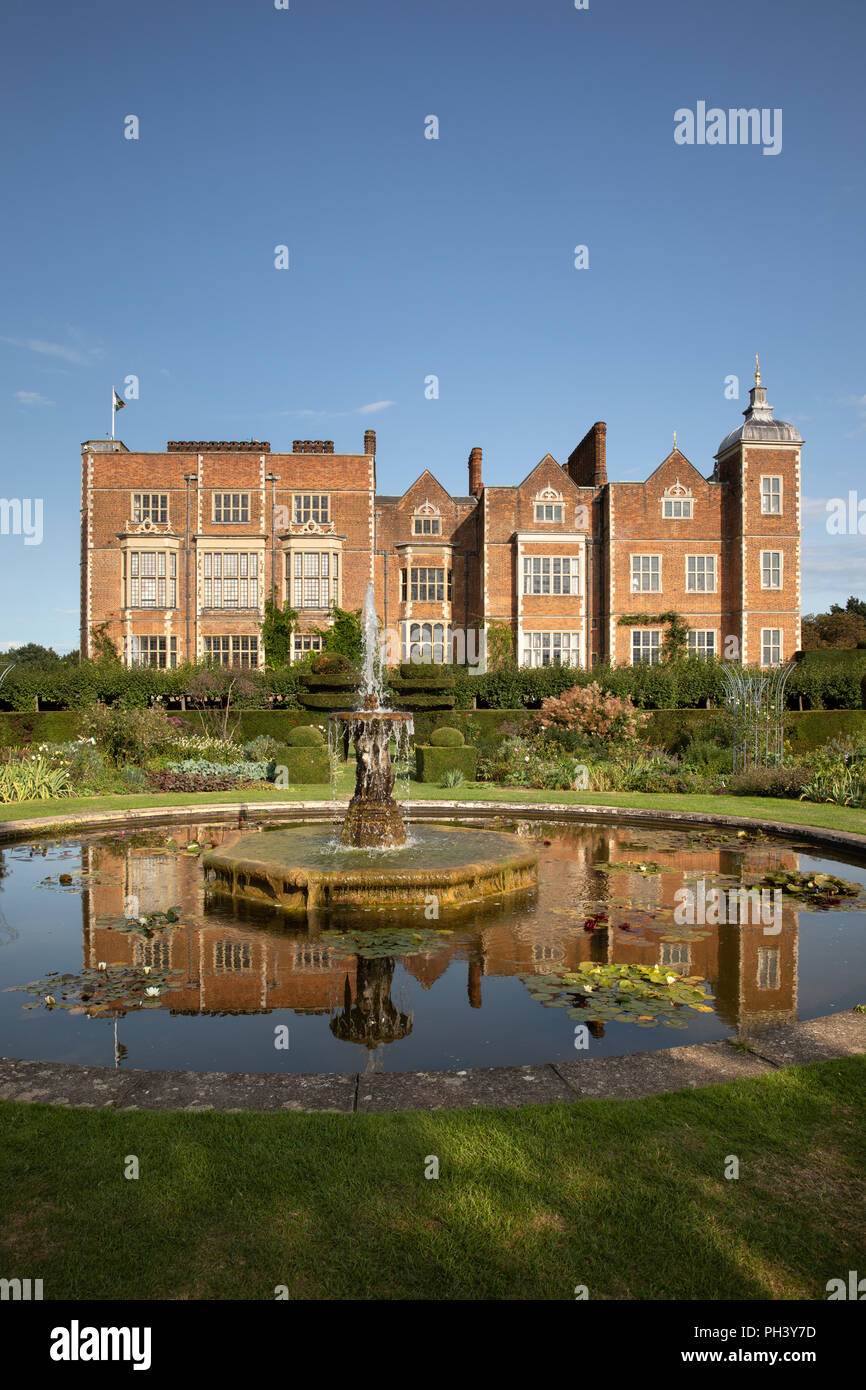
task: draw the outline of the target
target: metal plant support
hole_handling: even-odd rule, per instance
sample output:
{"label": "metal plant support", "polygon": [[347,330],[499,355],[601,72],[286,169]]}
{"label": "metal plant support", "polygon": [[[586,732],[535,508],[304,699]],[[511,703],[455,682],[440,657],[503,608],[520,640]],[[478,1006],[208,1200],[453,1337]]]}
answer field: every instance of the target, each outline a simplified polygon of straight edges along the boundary
{"label": "metal plant support", "polygon": [[725,701],[733,716],[733,770],[737,772],[756,766],[770,766],[782,763],[784,755],[784,714],[786,685],[794,663],[785,663],[765,671],[745,671],[739,667],[725,666],[722,672],[725,688]]}

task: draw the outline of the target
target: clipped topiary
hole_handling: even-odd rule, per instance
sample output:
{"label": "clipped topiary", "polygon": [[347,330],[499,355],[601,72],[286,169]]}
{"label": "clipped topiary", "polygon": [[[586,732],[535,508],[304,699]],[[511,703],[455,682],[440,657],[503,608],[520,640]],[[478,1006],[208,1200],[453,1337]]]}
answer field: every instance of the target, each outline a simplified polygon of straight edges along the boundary
{"label": "clipped topiary", "polygon": [[294,747],[320,747],[323,742],[323,736],[318,727],[311,725],[301,725],[292,729],[286,737],[286,745]]}
{"label": "clipped topiary", "polygon": [[433,746],[453,748],[463,746],[465,741],[462,733],[459,729],[448,726],[443,726],[436,729],[431,733],[429,742]]}
{"label": "clipped topiary", "polygon": [[411,711],[434,708],[453,709],[456,701],[454,676],[449,668],[441,665],[408,663],[400,666],[400,675],[393,675],[390,680],[396,707]]}
{"label": "clipped topiary", "polygon": [[339,653],[322,653],[312,662],[310,668],[300,674],[301,685],[298,691],[298,702],[304,708],[315,710],[337,710],[354,708],[360,676],[347,657]]}

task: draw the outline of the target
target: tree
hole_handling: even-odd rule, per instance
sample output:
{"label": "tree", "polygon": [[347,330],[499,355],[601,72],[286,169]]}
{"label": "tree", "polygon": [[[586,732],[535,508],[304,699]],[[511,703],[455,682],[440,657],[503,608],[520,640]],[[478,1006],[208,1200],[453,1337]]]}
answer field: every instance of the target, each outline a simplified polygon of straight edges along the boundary
{"label": "tree", "polygon": [[289,664],[292,648],[293,636],[297,629],[298,613],[289,607],[288,601],[280,609],[275,593],[264,603],[265,615],[261,627],[261,634],[266,666],[271,669],[283,668]]}
{"label": "tree", "polygon": [[55,650],[36,643],[27,643],[19,647],[7,650],[3,655],[4,660],[13,662],[19,665],[40,665],[55,664],[59,662],[60,658]]}
{"label": "tree", "polygon": [[854,649],[862,642],[866,642],[866,617],[860,614],[857,607],[858,601],[854,600],[855,607],[842,608],[838,605],[833,605],[829,613],[808,614],[803,616],[801,641],[803,650],[832,649]]}
{"label": "tree", "polygon": [[199,668],[187,686],[187,701],[198,710],[203,729],[228,742],[237,730],[239,718],[230,731],[229,724],[233,710],[240,704],[249,704],[255,698],[257,687],[249,671],[243,668],[214,665]]}
{"label": "tree", "polygon": [[831,604],[829,611],[830,615],[834,615],[843,612],[852,613],[866,619],[866,600],[858,599],[854,596],[849,596],[844,609],[836,604]]}

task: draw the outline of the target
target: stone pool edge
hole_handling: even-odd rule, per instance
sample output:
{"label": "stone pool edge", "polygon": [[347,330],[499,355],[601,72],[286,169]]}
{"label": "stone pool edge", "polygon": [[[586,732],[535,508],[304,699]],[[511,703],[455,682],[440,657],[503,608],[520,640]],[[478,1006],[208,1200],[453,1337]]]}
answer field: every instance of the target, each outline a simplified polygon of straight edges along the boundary
{"label": "stone pool edge", "polygon": [[519,1067],[475,1068],[453,1071],[300,1074],[122,1070],[73,1064],[0,1059],[0,1100],[117,1111],[282,1112],[364,1114],[417,1110],[503,1108],[594,1099],[636,1099],[771,1074],[787,1067],[854,1056],[866,1052],[866,1015],[851,1010],[791,1024],[761,1026],[747,1035],[718,1042],[676,1046],[659,1051]]}
{"label": "stone pool edge", "polygon": [[[427,801],[419,799],[401,803],[406,819],[452,819],[456,816],[478,819],[577,820],[617,820],[652,823],[715,825],[739,829],[759,829],[788,838],[811,839],[817,846],[844,850],[866,855],[866,833],[823,828],[805,824],[716,812],[562,803]],[[83,831],[109,830],[118,826],[134,828],[150,825],[237,822],[246,827],[263,821],[332,820],[334,812],[332,801],[237,802],[208,805],[158,806],[91,812],[71,812],[65,815],[0,822],[0,845],[20,840]],[[349,802],[344,797],[336,805],[345,807]]]}

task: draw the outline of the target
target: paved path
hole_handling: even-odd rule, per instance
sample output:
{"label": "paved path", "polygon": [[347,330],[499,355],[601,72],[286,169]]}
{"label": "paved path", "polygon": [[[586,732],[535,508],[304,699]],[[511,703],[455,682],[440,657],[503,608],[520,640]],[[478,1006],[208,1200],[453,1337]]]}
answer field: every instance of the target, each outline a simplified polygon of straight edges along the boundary
{"label": "paved path", "polygon": [[120,1110],[305,1112],[370,1113],[390,1111],[515,1107],[533,1104],[590,1099],[631,1099],[769,1074],[784,1066],[840,1058],[866,1052],[866,1016],[852,1011],[783,1026],[775,1025],[753,1030],[745,1041],[747,1050],[728,1041],[669,1048],[661,1051],[535,1066],[451,1071],[290,1075],[243,1073],[117,1070],[67,1064],[0,1059],[0,1099],[79,1107]]}

